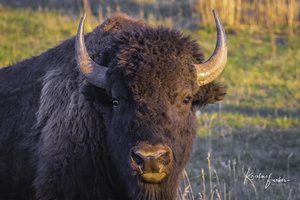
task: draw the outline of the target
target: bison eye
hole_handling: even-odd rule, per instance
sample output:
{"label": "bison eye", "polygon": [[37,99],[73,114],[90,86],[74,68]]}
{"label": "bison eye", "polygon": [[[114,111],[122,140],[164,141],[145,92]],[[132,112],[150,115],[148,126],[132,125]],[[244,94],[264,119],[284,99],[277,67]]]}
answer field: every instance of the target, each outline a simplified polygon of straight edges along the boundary
{"label": "bison eye", "polygon": [[119,100],[115,99],[112,100],[113,107],[118,107],[119,105]]}
{"label": "bison eye", "polygon": [[187,105],[188,103],[189,105],[190,100],[191,102],[192,97],[188,96],[184,98],[183,103]]}

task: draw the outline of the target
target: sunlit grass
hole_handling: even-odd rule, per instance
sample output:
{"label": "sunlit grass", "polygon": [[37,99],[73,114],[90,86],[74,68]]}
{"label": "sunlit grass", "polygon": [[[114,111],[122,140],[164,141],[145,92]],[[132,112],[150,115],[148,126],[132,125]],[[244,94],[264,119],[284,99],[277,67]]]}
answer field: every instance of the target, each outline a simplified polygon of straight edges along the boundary
{"label": "sunlit grass", "polygon": [[[259,32],[252,32],[248,30],[242,30],[240,29],[228,34],[228,44],[229,48],[228,63],[224,72],[219,80],[228,86],[228,94],[225,102],[228,104],[258,108],[264,107],[283,108],[292,110],[299,109],[300,95],[300,91],[297,86],[300,85],[300,55],[300,38],[296,36],[288,39],[288,36],[284,35],[278,37],[277,48],[277,54],[275,58],[272,57],[270,39],[263,29]],[[208,30],[202,30],[191,33],[195,39],[197,39],[203,48],[207,58],[211,54],[214,47],[215,38],[214,31]]]}
{"label": "sunlit grass", "polygon": [[38,54],[66,39],[75,33],[77,25],[77,20],[74,20],[67,16],[53,12],[44,12],[25,10],[2,8],[0,6],[0,66],[5,66],[21,60]]}
{"label": "sunlit grass", "polygon": [[259,116],[261,115],[250,116],[246,114],[234,113],[225,112],[220,114],[215,113],[209,114],[211,113],[202,113],[199,118],[198,123],[198,134],[203,136],[207,136],[208,132],[211,131],[220,132],[225,131],[230,134],[232,131],[237,130],[242,128],[263,129],[277,128],[282,129],[287,129],[295,127],[300,127],[300,119],[287,116],[282,116],[278,117],[272,116]]}

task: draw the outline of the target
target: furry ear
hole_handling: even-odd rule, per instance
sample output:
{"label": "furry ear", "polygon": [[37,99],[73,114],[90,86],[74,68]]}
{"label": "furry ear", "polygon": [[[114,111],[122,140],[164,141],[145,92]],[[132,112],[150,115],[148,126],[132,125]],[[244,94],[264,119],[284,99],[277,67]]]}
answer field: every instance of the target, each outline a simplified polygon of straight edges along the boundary
{"label": "furry ear", "polygon": [[81,86],[80,91],[84,96],[87,101],[91,101],[97,104],[101,103],[102,105],[107,106],[111,104],[111,98],[107,93],[105,89],[100,88],[96,87],[93,85],[87,82],[85,82],[85,84]]}
{"label": "furry ear", "polygon": [[213,82],[206,85],[200,87],[197,93],[194,95],[193,106],[200,107],[198,108],[205,106],[205,105],[215,103],[215,102],[223,100],[226,94],[226,86],[218,83]]}
{"label": "furry ear", "polygon": [[113,16],[105,20],[100,27],[104,32],[116,32],[129,27],[130,26],[145,26],[145,25],[144,21],[133,18],[128,16],[128,15],[120,13],[118,13]]}

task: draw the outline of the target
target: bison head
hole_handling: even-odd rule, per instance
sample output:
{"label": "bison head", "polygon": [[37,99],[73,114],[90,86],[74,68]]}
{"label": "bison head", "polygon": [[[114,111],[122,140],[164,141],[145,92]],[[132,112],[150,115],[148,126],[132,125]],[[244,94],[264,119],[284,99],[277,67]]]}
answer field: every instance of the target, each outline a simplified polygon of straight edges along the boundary
{"label": "bison head", "polygon": [[76,59],[80,70],[90,84],[105,90],[106,94],[110,98],[110,103],[103,105],[107,132],[107,147],[109,151],[109,158],[113,164],[115,176],[122,183],[129,199],[175,199],[180,176],[189,158],[196,132],[195,124],[196,120],[195,115],[196,108],[222,99],[225,94],[225,88],[212,82],[217,78],[224,68],[227,56],[226,36],[218,15],[214,12],[217,29],[217,44],[213,54],[205,63],[200,48],[196,42],[176,31],[164,28],[155,28],[144,25],[131,26],[123,29],[111,37],[110,48],[113,53],[107,66],[102,66],[92,60],[86,50],[83,34],[84,16],[81,20],[76,39]]}

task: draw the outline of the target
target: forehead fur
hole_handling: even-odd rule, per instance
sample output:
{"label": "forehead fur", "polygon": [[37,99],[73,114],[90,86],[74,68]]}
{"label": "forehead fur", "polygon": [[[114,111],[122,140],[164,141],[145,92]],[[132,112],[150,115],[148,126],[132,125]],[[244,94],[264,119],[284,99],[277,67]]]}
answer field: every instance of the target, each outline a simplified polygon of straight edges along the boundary
{"label": "forehead fur", "polygon": [[147,26],[135,26],[128,29],[125,29],[114,36],[114,42],[118,45],[120,50],[118,58],[121,65],[128,65],[131,61],[136,60],[143,60],[149,62],[156,62],[157,65],[161,61],[163,62],[176,59],[185,62],[194,62],[198,63],[203,61],[203,55],[198,44],[188,36],[184,36],[181,32],[162,27],[156,28],[151,27]]}
{"label": "forehead fur", "polygon": [[173,90],[177,90],[186,87],[192,89],[196,89],[196,72],[193,63],[199,63],[203,61],[203,55],[198,44],[189,37],[183,36],[180,32],[161,27],[159,28],[155,28],[147,26],[139,26],[124,30],[115,35],[114,42],[118,46],[119,50],[117,54],[117,67],[122,70],[131,87],[133,93],[140,95],[156,96],[160,97],[165,94],[153,94],[161,91],[164,93],[169,93]]}

